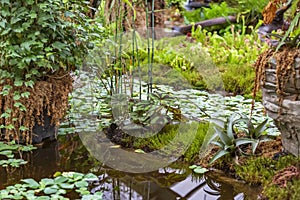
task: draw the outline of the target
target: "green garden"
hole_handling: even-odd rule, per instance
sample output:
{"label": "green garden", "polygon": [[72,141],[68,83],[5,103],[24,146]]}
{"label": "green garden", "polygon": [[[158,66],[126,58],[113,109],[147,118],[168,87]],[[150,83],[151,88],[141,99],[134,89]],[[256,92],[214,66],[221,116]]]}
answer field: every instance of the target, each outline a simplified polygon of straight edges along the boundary
{"label": "green garden", "polygon": [[181,0],[116,0],[92,0],[88,1],[70,0],[30,0],[22,1],[0,0],[0,21],[0,199],[182,199],[272,199],[295,200],[300,198],[300,117],[300,65],[299,36],[300,0],[224,0],[185,1]]}

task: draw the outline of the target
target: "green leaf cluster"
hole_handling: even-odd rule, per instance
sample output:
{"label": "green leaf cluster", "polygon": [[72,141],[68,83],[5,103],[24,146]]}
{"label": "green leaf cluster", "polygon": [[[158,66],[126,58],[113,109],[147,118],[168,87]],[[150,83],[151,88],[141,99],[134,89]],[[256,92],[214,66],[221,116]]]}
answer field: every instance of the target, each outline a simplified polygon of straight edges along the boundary
{"label": "green leaf cluster", "polygon": [[[271,139],[271,137],[263,133],[267,128],[267,119],[262,122],[255,127],[249,118],[242,114],[238,114],[234,113],[225,121],[214,119],[210,120],[215,123],[214,130],[214,134],[211,138],[209,143],[213,144],[219,147],[219,150],[214,156],[209,163],[212,163],[226,155],[237,156],[239,152],[244,155],[248,155],[244,152],[243,147],[246,147],[251,144],[252,150],[252,154],[255,154],[257,148],[260,142],[265,141]],[[238,130],[234,127],[241,122],[246,123],[247,127],[244,131],[245,136],[238,136]]]}
{"label": "green leaf cluster", "polygon": [[[19,166],[27,163],[28,162],[22,159],[16,159],[14,154],[19,151],[19,153],[30,151],[31,151],[37,148],[30,145],[26,146],[17,144],[14,142],[7,143],[1,142],[0,143],[0,166],[5,167],[11,166],[12,167],[19,167]],[[7,159],[2,158],[2,156],[5,156]]]}
{"label": "green leaf cluster", "polygon": [[1,8],[0,17],[0,52],[1,60],[0,65],[1,73],[1,79],[6,78],[15,78],[15,84],[19,86],[23,85],[22,80],[33,80],[48,73],[52,73],[59,70],[73,70],[81,64],[82,55],[86,52],[86,49],[76,35],[83,31],[77,29],[76,25],[79,21],[77,20],[78,16],[66,10],[67,3],[64,3],[59,0],[37,1],[30,0],[26,1],[17,1],[5,0],[0,3]]}
{"label": "green leaf cluster", "polygon": [[9,186],[6,188],[0,191],[0,198],[3,199],[25,199],[23,198],[30,199],[57,199],[64,200],[68,199],[64,195],[73,191],[77,192],[81,197],[83,199],[102,199],[102,192],[97,192],[92,195],[88,188],[89,182],[96,181],[98,180],[98,177],[92,173],[84,174],[76,172],[64,172],[62,173],[58,172],[54,174],[54,178],[43,178],[38,182],[32,178],[24,179],[22,180],[22,184],[17,184],[13,186]]}
{"label": "green leaf cluster", "polygon": [[192,165],[188,167],[193,170],[195,173],[199,174],[203,174],[208,171],[209,171],[209,170],[200,166],[196,165]]}

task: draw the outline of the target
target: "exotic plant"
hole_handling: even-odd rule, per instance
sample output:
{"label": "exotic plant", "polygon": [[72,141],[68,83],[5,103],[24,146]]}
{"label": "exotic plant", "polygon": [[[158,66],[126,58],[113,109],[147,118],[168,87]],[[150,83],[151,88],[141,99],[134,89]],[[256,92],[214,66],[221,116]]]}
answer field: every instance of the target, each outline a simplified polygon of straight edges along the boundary
{"label": "exotic plant", "polygon": [[68,107],[68,94],[72,89],[72,79],[69,72],[76,70],[81,65],[83,56],[87,51],[88,31],[86,30],[88,22],[87,18],[85,14],[87,6],[79,1],[62,1],[58,0],[36,1],[32,0],[20,1],[4,0],[0,2],[1,9],[0,16],[0,55],[1,59],[0,64],[0,119],[1,139],[10,140],[16,140],[24,142],[31,142],[32,138],[31,131],[36,123],[43,125],[43,120],[45,116],[51,116],[51,124],[58,125],[60,120],[65,113]]}
{"label": "exotic plant", "polygon": [[248,117],[243,115],[243,118],[239,121],[242,121],[246,123],[247,125],[247,127],[244,132],[246,134],[246,138],[252,139],[253,140],[252,145],[252,151],[254,154],[260,142],[266,141],[272,139],[272,136],[266,134],[265,130],[267,129],[267,125],[268,119],[266,119],[255,127],[252,121]]}
{"label": "exotic plant", "polygon": [[[243,118],[243,115],[238,115],[234,112],[225,122],[221,120],[211,120],[217,124],[214,128],[214,133],[210,140],[210,143],[215,145],[219,147],[218,151],[211,160],[210,163],[212,163],[226,155],[231,155],[231,157],[237,157],[239,153],[245,154],[244,153],[241,147],[247,145],[252,145],[252,153],[254,154],[259,143],[262,139],[262,132],[266,129],[265,125],[266,125],[267,120],[260,124],[255,128],[252,123],[248,118]],[[241,122],[242,121],[247,123],[248,128],[246,132],[247,136],[239,136],[238,132],[235,126]]]}

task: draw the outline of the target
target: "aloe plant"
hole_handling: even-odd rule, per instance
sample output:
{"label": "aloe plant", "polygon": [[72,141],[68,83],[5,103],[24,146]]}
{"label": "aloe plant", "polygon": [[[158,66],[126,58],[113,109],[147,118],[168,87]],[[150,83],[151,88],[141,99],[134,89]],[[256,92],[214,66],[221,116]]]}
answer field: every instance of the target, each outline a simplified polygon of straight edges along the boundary
{"label": "aloe plant", "polygon": [[[266,128],[267,119],[255,128],[249,119],[242,115],[237,115],[239,114],[234,113],[225,122],[221,120],[211,120],[215,123],[214,130],[214,134],[209,142],[221,148],[218,151],[211,160],[210,163],[212,163],[226,155],[230,155],[233,157],[237,156],[238,152],[243,152],[240,148],[241,145],[245,145],[252,144],[252,153],[254,153],[260,141],[256,136],[262,137],[262,133]],[[247,122],[248,126],[248,130],[247,134],[256,137],[242,137],[238,138],[236,130],[234,126],[241,121]]]}
{"label": "aloe plant", "polygon": [[266,134],[265,130],[267,129],[267,125],[268,119],[266,119],[255,127],[253,123],[252,124],[252,120],[245,116],[243,116],[243,118],[239,120],[242,121],[244,121],[247,125],[247,129],[245,130],[246,136],[245,140],[246,139],[250,139],[253,141],[252,144],[252,153],[254,154],[260,142],[265,141],[272,139],[272,136]]}

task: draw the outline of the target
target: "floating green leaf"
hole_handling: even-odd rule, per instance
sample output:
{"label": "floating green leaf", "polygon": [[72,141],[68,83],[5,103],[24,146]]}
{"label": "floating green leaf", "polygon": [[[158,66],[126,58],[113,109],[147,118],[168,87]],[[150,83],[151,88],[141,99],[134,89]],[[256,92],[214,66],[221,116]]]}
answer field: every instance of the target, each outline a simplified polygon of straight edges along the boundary
{"label": "floating green leaf", "polygon": [[35,189],[39,187],[41,185],[33,179],[29,178],[30,179],[26,179],[20,180],[23,182],[29,185],[27,186],[33,189]]}

